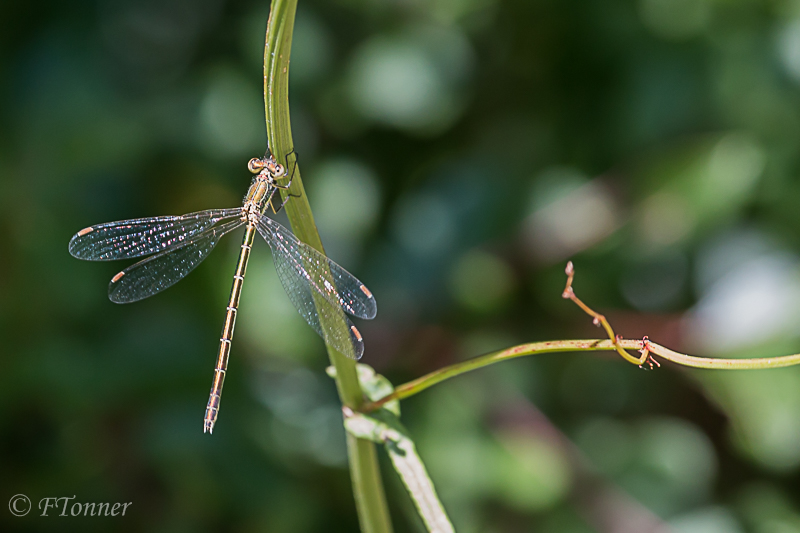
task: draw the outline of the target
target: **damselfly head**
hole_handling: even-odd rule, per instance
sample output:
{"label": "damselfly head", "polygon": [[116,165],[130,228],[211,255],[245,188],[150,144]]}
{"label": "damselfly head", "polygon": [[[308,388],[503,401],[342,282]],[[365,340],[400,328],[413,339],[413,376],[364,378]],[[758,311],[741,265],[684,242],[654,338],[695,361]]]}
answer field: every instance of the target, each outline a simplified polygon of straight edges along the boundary
{"label": "damselfly head", "polygon": [[276,161],[273,156],[271,156],[264,161],[265,166],[269,173],[275,178],[280,178],[285,174],[285,170],[284,166]]}
{"label": "damselfly head", "polygon": [[248,168],[251,173],[257,174],[267,166],[267,164],[264,159],[256,158],[252,158],[248,163]]}

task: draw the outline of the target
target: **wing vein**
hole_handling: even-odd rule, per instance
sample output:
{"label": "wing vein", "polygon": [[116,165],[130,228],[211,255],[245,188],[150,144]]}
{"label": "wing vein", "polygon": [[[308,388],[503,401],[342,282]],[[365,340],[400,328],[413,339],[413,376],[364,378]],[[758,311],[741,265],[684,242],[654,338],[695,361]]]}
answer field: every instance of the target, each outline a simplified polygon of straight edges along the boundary
{"label": "wing vein", "polygon": [[[324,339],[338,351],[354,359],[360,358],[363,353],[363,340],[359,331],[346,316],[345,312],[358,317],[372,319],[376,313],[376,305],[374,297],[358,279],[330,259],[300,241],[289,230],[263,215],[256,228],[271,248],[276,269],[282,284],[289,298],[307,323]],[[321,297],[315,300],[314,293]],[[341,327],[342,320],[347,327]]]}
{"label": "wing vein", "polygon": [[116,303],[128,303],[140,300],[158,293],[178,282],[206,258],[222,236],[243,224],[243,220],[235,220],[218,226],[209,228],[190,239],[136,263],[114,276],[109,284],[109,298]]}
{"label": "wing vein", "polygon": [[241,216],[242,208],[199,211],[179,216],[168,216],[134,219],[100,224],[83,229],[72,237],[69,244],[69,252],[76,258],[95,261],[105,261],[146,256],[180,246],[219,222]]}

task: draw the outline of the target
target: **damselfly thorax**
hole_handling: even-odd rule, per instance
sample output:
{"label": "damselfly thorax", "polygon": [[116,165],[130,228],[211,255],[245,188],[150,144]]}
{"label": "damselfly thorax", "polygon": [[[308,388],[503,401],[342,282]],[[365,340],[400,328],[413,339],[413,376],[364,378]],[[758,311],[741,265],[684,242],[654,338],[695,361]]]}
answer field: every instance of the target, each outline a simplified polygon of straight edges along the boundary
{"label": "damselfly thorax", "polygon": [[[255,175],[245,198],[243,207],[253,224],[257,223],[257,215],[263,214],[271,203],[277,188],[289,189],[291,182],[290,176],[289,183],[278,187],[277,180],[286,177],[286,167],[276,162],[273,156],[262,158],[253,158],[248,163],[248,169]],[[272,206],[274,212],[279,211]]]}

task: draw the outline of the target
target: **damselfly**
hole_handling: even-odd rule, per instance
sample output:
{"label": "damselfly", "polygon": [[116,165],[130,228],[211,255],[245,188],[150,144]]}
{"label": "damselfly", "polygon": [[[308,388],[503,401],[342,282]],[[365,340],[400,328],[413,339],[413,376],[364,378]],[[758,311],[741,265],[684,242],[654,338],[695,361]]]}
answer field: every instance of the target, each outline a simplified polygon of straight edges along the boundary
{"label": "damselfly", "polygon": [[[270,246],[279,278],[289,298],[306,322],[336,350],[357,360],[363,353],[362,335],[344,313],[360,318],[373,319],[377,313],[376,300],[364,284],[333,261],[300,241],[285,228],[263,214],[269,206],[276,214],[289,198],[276,209],[272,200],[278,189],[288,189],[292,180],[285,166],[270,156],[251,160],[247,166],[254,176],[242,207],[201,211],[180,216],[169,216],[134,219],[95,225],[79,231],[69,242],[69,251],[74,257],[87,260],[104,261],[149,256],[115,275],[111,280],[108,291],[110,300],[117,303],[129,303],[149,297],[175,284],[206,258],[222,236],[243,225],[245,230],[222,331],[212,387],[204,419],[204,431],[212,432],[218,415],[220,400],[243,282],[254,236],[258,231]],[[285,185],[277,184],[281,179],[289,179]]]}

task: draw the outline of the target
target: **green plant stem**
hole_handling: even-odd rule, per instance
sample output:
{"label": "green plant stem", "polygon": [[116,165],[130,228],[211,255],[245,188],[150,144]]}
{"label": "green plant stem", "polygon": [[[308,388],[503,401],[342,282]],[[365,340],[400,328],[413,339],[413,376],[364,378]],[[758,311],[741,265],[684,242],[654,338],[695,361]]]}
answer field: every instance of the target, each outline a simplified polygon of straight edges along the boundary
{"label": "green plant stem", "polygon": [[800,354],[769,358],[737,359],[706,358],[687,355],[672,350],[648,340],[629,340],[591,339],[580,340],[551,341],[525,344],[481,356],[439,369],[417,379],[396,387],[393,393],[377,401],[364,404],[361,410],[366,413],[376,410],[389,401],[405,399],[447,379],[499,362],[532,355],[538,355],[547,353],[593,351],[616,351],[620,348],[643,351],[646,347],[650,355],[656,355],[662,358],[684,366],[706,369],[760,369],[786,367],[800,364]]}
{"label": "green plant stem", "polygon": [[[297,4],[297,0],[273,0],[268,23],[264,59],[264,86],[267,132],[271,152],[280,163],[286,161],[293,148],[288,101],[288,74],[292,36]],[[348,435],[347,440],[348,453],[352,482],[361,529],[365,533],[391,532],[391,525],[374,444]],[[319,251],[324,252],[307,197],[304,191],[299,165],[292,165],[289,160],[288,170],[292,174],[291,191],[280,191],[285,199],[288,192],[293,196],[285,207],[293,232],[298,239]],[[365,399],[359,384],[354,361],[340,354],[328,346],[329,357],[336,370],[336,384],[343,405],[354,410],[359,409]]]}
{"label": "green plant stem", "polygon": [[[401,400],[418,393],[444,380],[499,362],[525,356],[559,352],[602,351],[615,351],[627,361],[640,366],[647,364],[661,366],[652,356],[656,355],[663,359],[681,365],[695,368],[736,370],[776,368],[800,364],[800,354],[768,358],[734,359],[696,357],[674,351],[651,341],[646,337],[641,340],[626,340],[617,336],[606,318],[592,309],[578,298],[573,289],[574,267],[570,261],[565,270],[567,282],[561,297],[571,300],[592,318],[595,325],[603,327],[610,339],[549,341],[525,344],[494,352],[439,369],[417,379],[396,387],[394,392],[376,401],[364,403],[361,412],[371,412],[394,400]],[[642,354],[638,357],[629,354],[626,350],[637,350]]]}
{"label": "green plant stem", "polygon": [[362,532],[366,533],[391,532],[391,524],[378,463],[376,448],[372,441],[357,438],[346,431],[348,456],[353,487]]}

